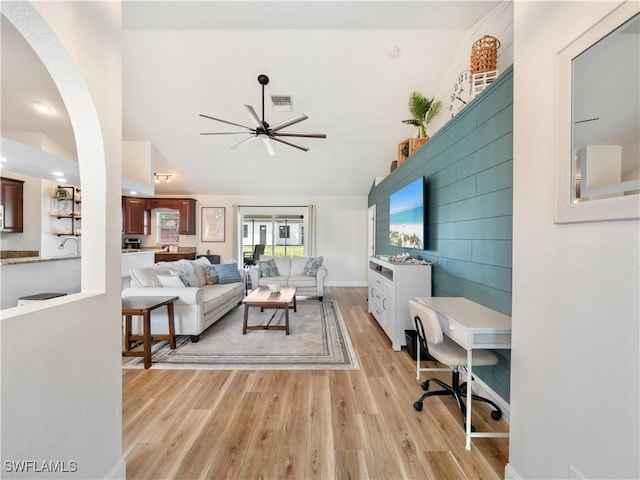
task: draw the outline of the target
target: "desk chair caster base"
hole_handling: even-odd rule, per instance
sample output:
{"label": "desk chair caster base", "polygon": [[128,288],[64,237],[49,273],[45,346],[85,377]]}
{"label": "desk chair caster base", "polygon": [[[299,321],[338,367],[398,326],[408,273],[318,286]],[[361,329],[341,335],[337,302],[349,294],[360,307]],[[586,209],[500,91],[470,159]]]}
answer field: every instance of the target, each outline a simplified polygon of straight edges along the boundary
{"label": "desk chair caster base", "polygon": [[[422,389],[425,391],[416,402],[412,405],[416,411],[421,411],[423,407],[423,401],[430,396],[453,396],[455,400],[462,417],[463,428],[466,430],[466,407],[464,402],[467,392],[467,382],[459,383],[459,371],[455,368],[452,373],[452,384],[448,385],[436,378],[428,378],[420,384]],[[479,401],[489,404],[493,409],[491,412],[491,418],[496,421],[502,419],[502,411],[499,406],[489,399],[472,393],[471,397],[473,401]],[[440,386],[443,390],[432,391],[428,391],[431,382],[435,383]],[[476,431],[475,427],[471,424],[471,431],[474,432]]]}

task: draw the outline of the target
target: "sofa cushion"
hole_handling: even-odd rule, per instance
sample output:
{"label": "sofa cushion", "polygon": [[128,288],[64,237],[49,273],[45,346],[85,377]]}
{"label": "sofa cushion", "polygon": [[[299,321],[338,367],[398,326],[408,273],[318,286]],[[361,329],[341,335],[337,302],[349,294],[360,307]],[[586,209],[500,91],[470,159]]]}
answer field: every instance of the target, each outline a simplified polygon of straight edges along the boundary
{"label": "sofa cushion", "polygon": [[302,275],[312,277],[316,277],[318,269],[322,264],[324,257],[320,256],[318,257],[309,257],[303,269]]}
{"label": "sofa cushion", "polygon": [[268,260],[262,260],[258,261],[258,267],[260,271],[262,277],[274,277],[279,276],[279,271],[273,258]]}
{"label": "sofa cushion", "polygon": [[130,275],[137,285],[141,287],[162,287],[162,286],[157,277],[158,274],[163,275],[169,275],[170,273],[164,262],[160,264],[156,264],[146,267],[132,267],[130,270]]}
{"label": "sofa cushion", "polygon": [[183,281],[180,276],[174,275],[157,275],[158,280],[163,287],[185,287],[185,283]]}
{"label": "sofa cushion", "polygon": [[231,263],[223,264],[219,264],[213,265],[217,272],[220,284],[225,284],[229,283],[242,282],[242,279],[238,270],[237,263],[233,262]]}
{"label": "sofa cushion", "polygon": [[219,284],[202,287],[203,295],[203,303],[204,313],[206,314],[214,310],[223,304],[234,299],[236,297],[243,294],[244,286],[239,283],[231,283],[227,284]]}
{"label": "sofa cushion", "polygon": [[275,263],[278,270],[278,275],[288,277],[291,272],[291,257],[269,256],[261,255],[260,260],[268,260],[272,259]]}
{"label": "sofa cushion", "polygon": [[291,275],[287,282],[288,286],[305,287],[316,287],[317,283],[316,276],[312,277],[304,275]]}
{"label": "sofa cushion", "polygon": [[308,257],[300,256],[291,256],[290,259],[291,266],[290,271],[290,275],[301,275],[307,262]]}
{"label": "sofa cushion", "polygon": [[282,286],[287,286],[287,281],[288,283],[289,277],[287,276],[277,276],[275,277],[260,277],[258,281],[258,286],[267,286],[270,284],[278,284]]}
{"label": "sofa cushion", "polygon": [[219,283],[219,279],[217,271],[213,265],[209,265],[204,267],[204,272],[206,281],[205,282],[206,285],[214,285]]}

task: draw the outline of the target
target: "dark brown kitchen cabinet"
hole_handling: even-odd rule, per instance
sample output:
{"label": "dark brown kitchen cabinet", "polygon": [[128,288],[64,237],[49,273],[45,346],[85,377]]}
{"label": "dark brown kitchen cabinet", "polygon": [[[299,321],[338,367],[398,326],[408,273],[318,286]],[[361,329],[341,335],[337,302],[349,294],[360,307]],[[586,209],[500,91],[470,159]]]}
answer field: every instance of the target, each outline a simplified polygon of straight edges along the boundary
{"label": "dark brown kitchen cabinet", "polygon": [[196,235],[196,200],[192,199],[179,199],[180,223],[179,234],[190,235]]}
{"label": "dark brown kitchen cabinet", "polygon": [[162,208],[176,210],[180,211],[180,217],[179,234],[186,235],[196,235],[196,199],[160,198],[148,198],[146,201],[146,209],[151,210],[158,208]]}
{"label": "dark brown kitchen cabinet", "polygon": [[171,262],[181,260],[181,259],[194,260],[196,259],[196,252],[189,252],[167,253],[163,252],[161,253],[155,253],[154,260],[156,263],[161,262]]}
{"label": "dark brown kitchen cabinet", "polygon": [[128,234],[149,234],[149,218],[151,210],[161,208],[175,210],[179,211],[180,217],[179,234],[186,235],[196,235],[196,199],[164,198],[146,198],[122,197],[123,213],[123,233]]}
{"label": "dark brown kitchen cabinet", "polygon": [[128,234],[140,234],[145,235],[149,233],[149,221],[148,223],[149,212],[147,208],[146,199],[142,198],[126,197],[122,197],[123,219],[123,233]]}
{"label": "dark brown kitchen cabinet", "polygon": [[4,232],[23,232],[23,187],[24,181],[4,177],[0,177],[1,182],[0,195],[0,202],[2,206],[2,215],[1,230]]}

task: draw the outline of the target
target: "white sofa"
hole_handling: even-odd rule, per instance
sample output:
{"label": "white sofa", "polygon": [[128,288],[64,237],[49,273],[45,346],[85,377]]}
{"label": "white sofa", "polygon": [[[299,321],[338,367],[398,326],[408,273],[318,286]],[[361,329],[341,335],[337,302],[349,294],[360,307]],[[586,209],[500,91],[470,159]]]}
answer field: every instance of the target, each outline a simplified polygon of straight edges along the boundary
{"label": "white sofa", "polygon": [[[194,261],[188,260],[181,260],[174,262],[161,262],[148,267],[131,267],[131,286],[122,292],[122,297],[139,296],[177,296],[180,298],[174,304],[175,331],[177,335],[190,335],[193,342],[197,342],[201,333],[241,302],[245,294],[245,272],[234,263],[218,265],[211,265],[205,257]],[[151,322],[151,334],[168,334],[167,309],[161,308],[152,311]],[[142,332],[142,317],[133,317],[132,322],[132,333],[137,334]]]}
{"label": "white sofa", "polygon": [[[297,286],[297,296],[306,296],[317,297],[321,302],[323,297],[324,281],[328,273],[327,268],[322,265],[323,257],[306,257],[302,256],[280,257],[261,255],[255,267],[250,269],[251,287],[253,289],[270,284],[277,284],[281,286]],[[271,271],[267,264],[272,260],[275,265],[277,271]]]}

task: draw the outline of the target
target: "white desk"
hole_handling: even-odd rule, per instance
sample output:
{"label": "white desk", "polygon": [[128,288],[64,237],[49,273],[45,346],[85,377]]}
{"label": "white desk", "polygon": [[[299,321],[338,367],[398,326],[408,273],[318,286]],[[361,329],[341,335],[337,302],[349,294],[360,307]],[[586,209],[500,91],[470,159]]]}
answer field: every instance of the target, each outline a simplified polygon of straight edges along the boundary
{"label": "white desk", "polygon": [[511,349],[511,317],[498,312],[463,297],[418,297],[417,300],[436,311],[442,327],[443,333],[467,350],[467,379],[468,385],[466,402],[466,449],[471,450],[471,437],[507,437],[509,433],[471,432],[472,358],[473,349]]}

